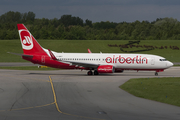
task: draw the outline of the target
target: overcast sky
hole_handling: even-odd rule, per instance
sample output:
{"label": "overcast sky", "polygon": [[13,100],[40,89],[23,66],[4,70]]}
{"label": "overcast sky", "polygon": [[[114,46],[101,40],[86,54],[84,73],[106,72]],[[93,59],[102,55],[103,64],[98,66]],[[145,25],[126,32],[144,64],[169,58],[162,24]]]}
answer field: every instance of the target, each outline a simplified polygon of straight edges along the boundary
{"label": "overcast sky", "polygon": [[137,20],[141,21],[146,20],[151,22],[155,20],[157,18],[172,17],[178,19],[180,22],[180,0],[0,0],[0,15],[1,15],[9,11],[17,11],[22,13],[31,11],[35,13],[36,14],[36,18],[46,18],[50,19],[57,18],[59,19],[62,15],[66,14],[70,14],[70,15],[82,18],[84,20],[88,19],[93,21],[94,22],[106,21],[115,22],[122,22],[124,21],[129,22],[133,22]]}

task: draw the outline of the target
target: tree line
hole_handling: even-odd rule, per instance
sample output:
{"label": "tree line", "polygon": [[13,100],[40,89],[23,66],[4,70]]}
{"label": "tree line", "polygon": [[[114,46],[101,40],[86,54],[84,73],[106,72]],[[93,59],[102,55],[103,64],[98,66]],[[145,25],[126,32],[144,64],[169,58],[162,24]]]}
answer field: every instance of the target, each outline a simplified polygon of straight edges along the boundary
{"label": "tree line", "polygon": [[17,30],[17,23],[24,23],[36,39],[46,39],[69,40],[180,40],[180,23],[177,19],[171,18],[158,18],[154,21],[150,22],[149,21],[145,21],[139,22],[141,21],[127,22],[118,22],[120,23],[105,21],[97,22],[93,23],[92,21],[88,19],[84,20],[78,17],[75,17],[71,15],[63,15],[59,18],[49,19],[43,18],[41,19],[35,18],[35,13],[31,12],[23,13],[10,11],[0,16],[0,40],[19,39],[19,36]]}

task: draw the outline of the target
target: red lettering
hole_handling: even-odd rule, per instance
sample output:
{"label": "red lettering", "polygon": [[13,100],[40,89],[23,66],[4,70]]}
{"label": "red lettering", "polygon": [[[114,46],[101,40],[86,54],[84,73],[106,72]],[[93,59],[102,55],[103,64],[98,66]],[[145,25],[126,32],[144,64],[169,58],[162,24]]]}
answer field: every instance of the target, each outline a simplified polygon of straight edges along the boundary
{"label": "red lettering", "polygon": [[138,57],[139,56],[136,56],[136,63],[139,64],[138,60],[139,62]]}
{"label": "red lettering", "polygon": [[117,63],[118,57],[116,57],[115,62],[116,63]]}
{"label": "red lettering", "polygon": [[106,60],[107,63],[112,63],[112,58],[111,57],[107,57]]}
{"label": "red lettering", "polygon": [[[124,57],[119,56],[119,63],[123,64],[124,62],[125,64],[125,60],[126,61]],[[121,59],[122,59],[122,60],[121,61]]]}
{"label": "red lettering", "polygon": [[132,58],[128,57],[126,59],[126,63],[129,64],[131,63]]}
{"label": "red lettering", "polygon": [[141,59],[141,55],[140,57],[138,56],[137,56],[133,58],[129,57],[125,58],[120,55],[118,56],[120,57],[115,57],[115,55],[112,56],[114,57],[108,57],[105,59],[106,63],[117,63],[117,61],[122,64],[126,63],[129,64],[135,64],[133,63],[141,64],[145,63],[148,64],[148,59],[146,57],[142,58]]}
{"label": "red lettering", "polygon": [[139,59],[139,64],[141,64],[141,55]]}
{"label": "red lettering", "polygon": [[113,64],[115,60],[115,58],[114,60],[115,56],[114,54],[113,57]]}
{"label": "red lettering", "polygon": [[142,60],[142,65],[145,59],[147,65],[148,61],[148,60],[145,56]]}
{"label": "red lettering", "polygon": [[136,58],[135,56],[132,60],[133,65]]}

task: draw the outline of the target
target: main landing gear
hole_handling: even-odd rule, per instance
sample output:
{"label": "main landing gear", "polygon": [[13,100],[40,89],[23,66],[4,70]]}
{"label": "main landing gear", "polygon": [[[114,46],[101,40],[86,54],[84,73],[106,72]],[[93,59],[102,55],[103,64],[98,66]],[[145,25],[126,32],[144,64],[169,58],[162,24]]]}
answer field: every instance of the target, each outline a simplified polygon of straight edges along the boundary
{"label": "main landing gear", "polygon": [[[87,72],[87,75],[93,75],[93,74],[92,70],[91,70]],[[94,75],[99,75],[98,71],[96,70],[94,70]]]}
{"label": "main landing gear", "polygon": [[158,76],[158,72],[155,72],[155,76]]}
{"label": "main landing gear", "polygon": [[87,75],[93,75],[93,72],[91,70],[87,72]]}

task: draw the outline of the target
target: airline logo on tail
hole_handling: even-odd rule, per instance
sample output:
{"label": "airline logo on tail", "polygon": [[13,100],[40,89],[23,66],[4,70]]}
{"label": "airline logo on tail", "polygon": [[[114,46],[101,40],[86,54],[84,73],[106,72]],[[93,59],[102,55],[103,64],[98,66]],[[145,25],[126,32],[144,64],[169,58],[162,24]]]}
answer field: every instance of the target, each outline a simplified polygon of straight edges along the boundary
{"label": "airline logo on tail", "polygon": [[33,47],[32,35],[26,30],[19,30],[19,32],[21,39],[23,49],[27,50],[31,50]]}

